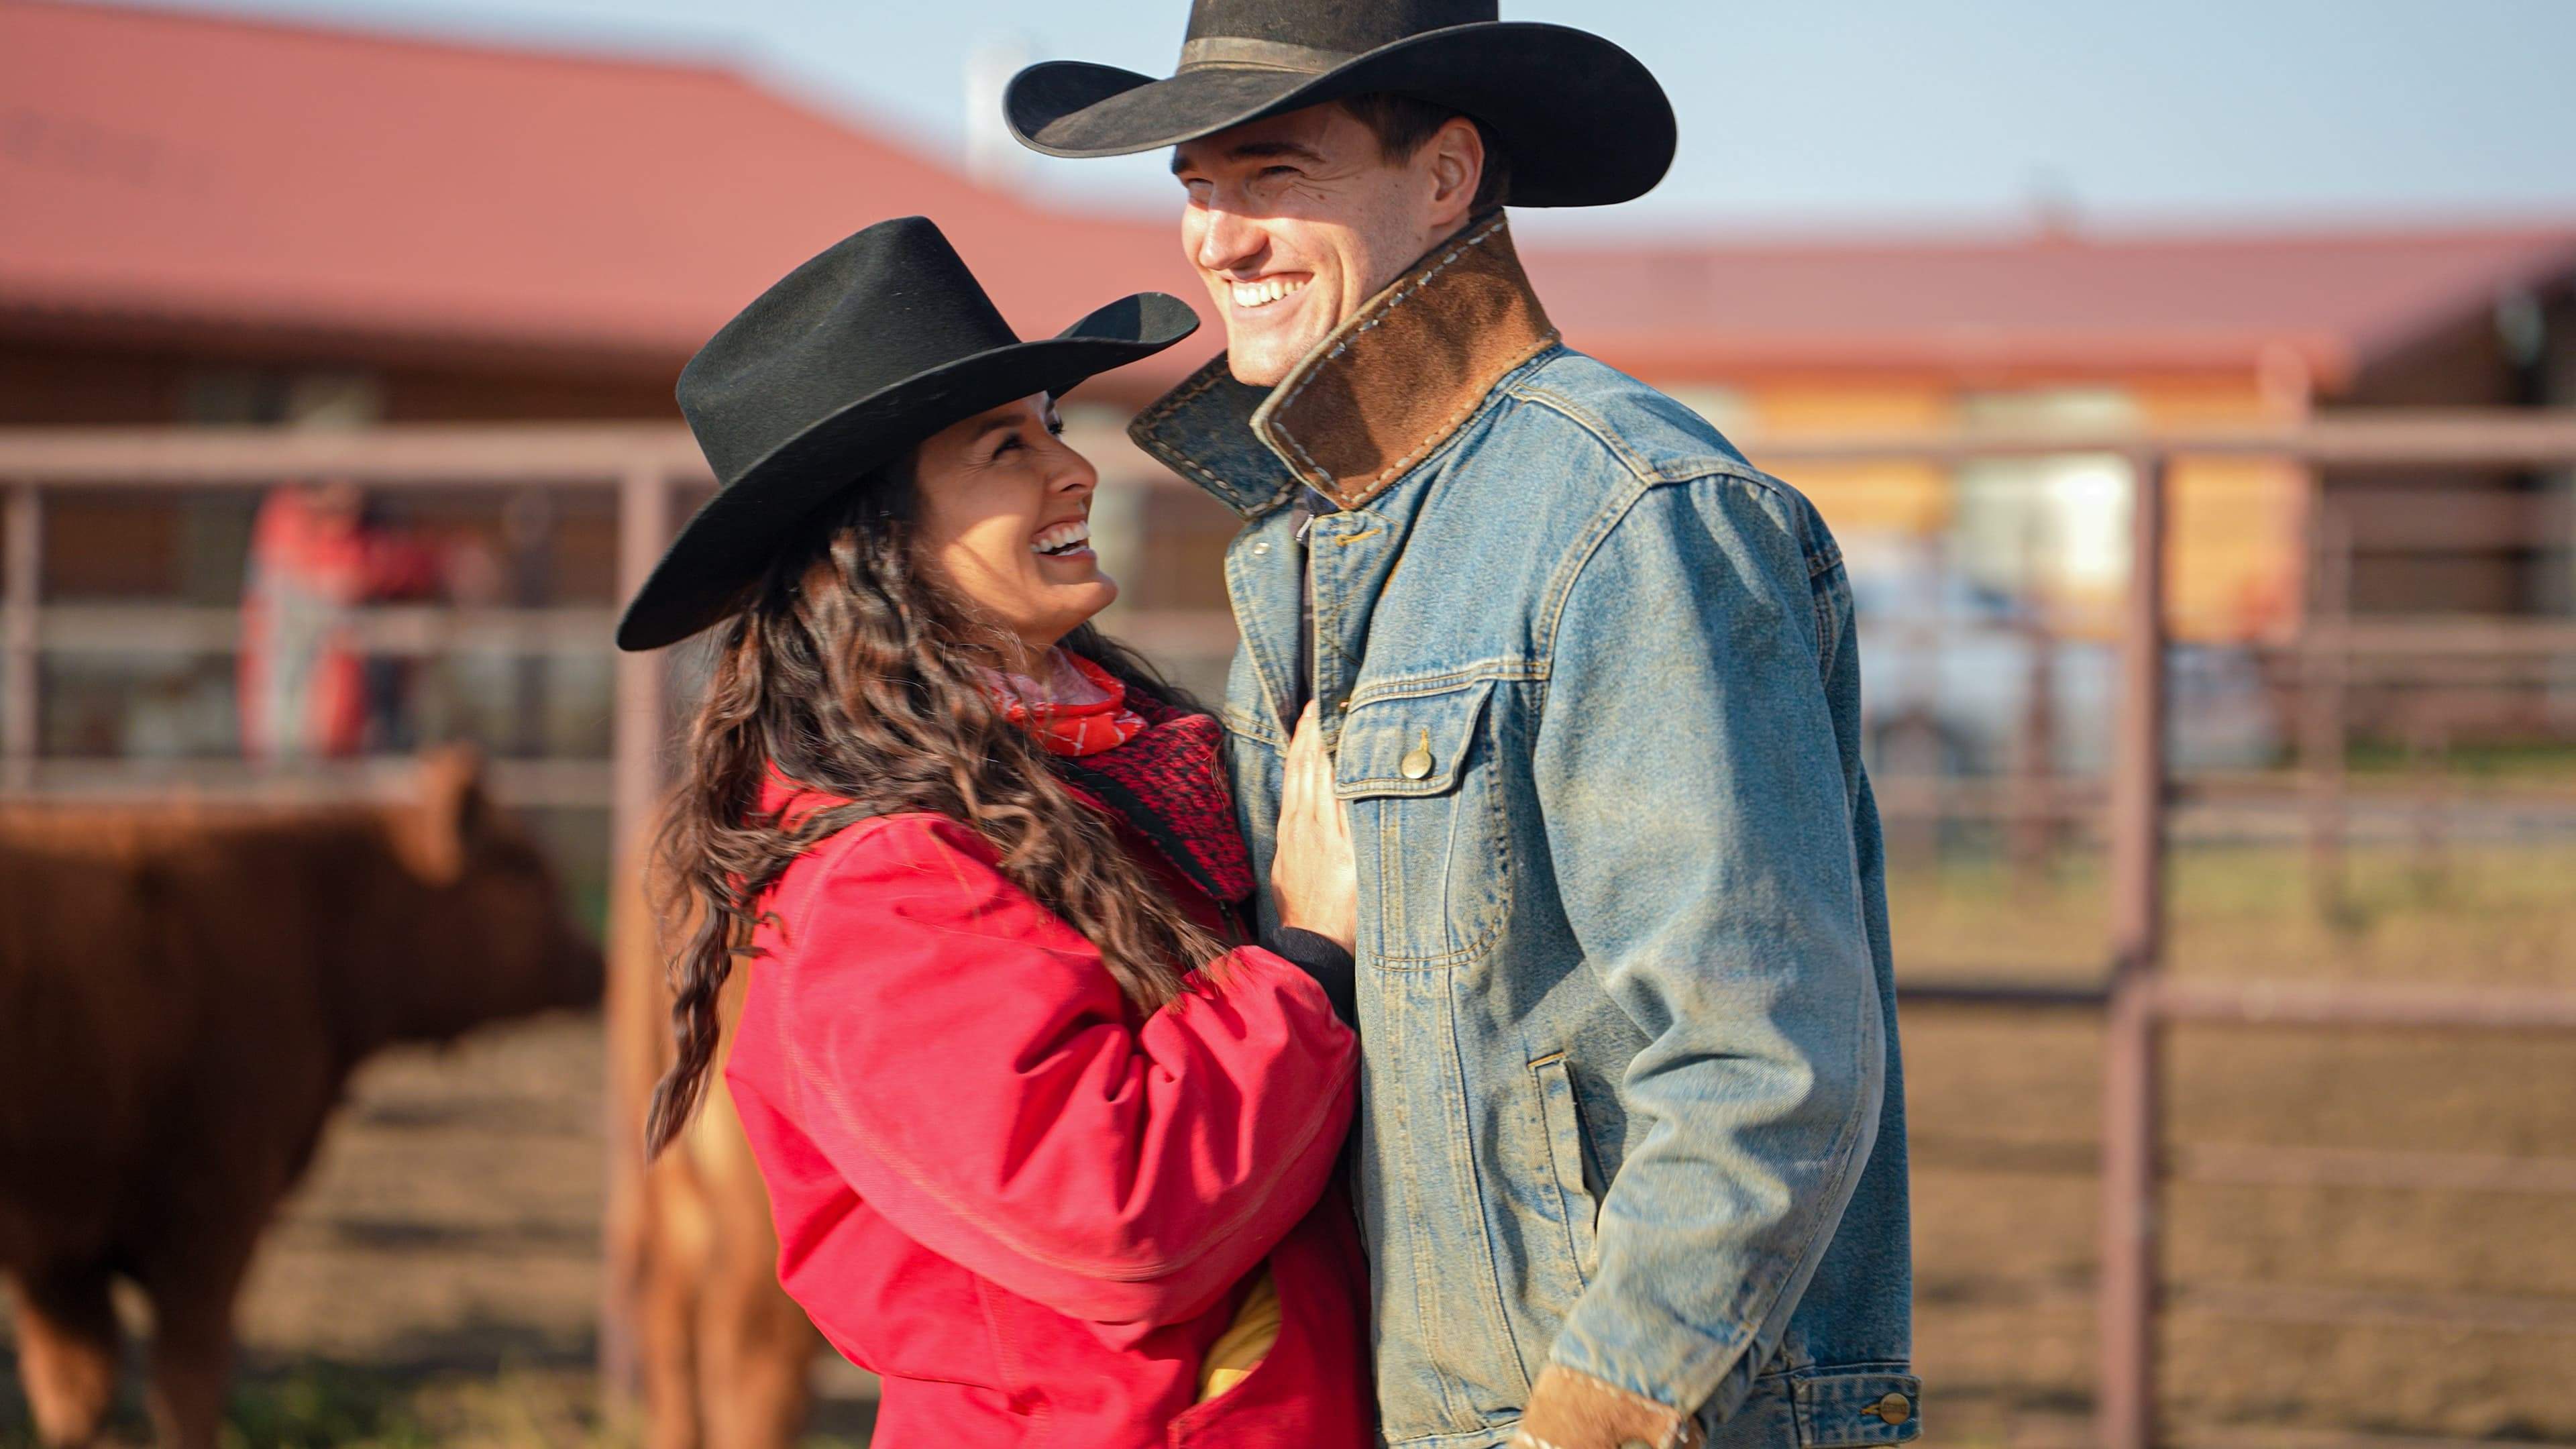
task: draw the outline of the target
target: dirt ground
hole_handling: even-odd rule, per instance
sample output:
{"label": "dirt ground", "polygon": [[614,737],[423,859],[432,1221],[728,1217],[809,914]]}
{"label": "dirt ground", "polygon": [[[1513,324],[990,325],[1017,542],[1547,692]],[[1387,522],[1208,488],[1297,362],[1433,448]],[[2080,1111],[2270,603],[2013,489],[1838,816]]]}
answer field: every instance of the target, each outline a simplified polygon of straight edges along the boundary
{"label": "dirt ground", "polygon": [[[2166,1407],[2176,1443],[2303,1445],[2458,1437],[2576,1444],[2576,1197],[2529,1190],[2576,1174],[2576,1035],[2191,1028],[2169,1038],[2167,1147],[2176,1165],[2229,1179],[2177,1181],[2165,1196],[2169,1312],[2161,1344]],[[366,1068],[313,1176],[267,1244],[243,1316],[249,1363],[235,1413],[237,1445],[570,1445],[626,1442],[632,1427],[600,1421],[591,1396],[603,1112],[597,1022],[560,1018],[484,1033],[449,1051],[390,1054]],[[1932,1441],[1960,1445],[2084,1444],[2092,1367],[2098,1028],[2083,1014],[1919,1005],[1904,1011],[1916,1196],[1917,1346]],[[2309,908],[2296,858],[2278,851],[2193,852],[2176,861],[2175,971],[2576,986],[2576,849],[2452,853],[2436,875],[2414,856],[2356,857],[2353,911],[2326,925]],[[2100,881],[2080,864],[2039,886],[1982,867],[1899,876],[1894,911],[1906,978],[2081,976],[2099,960]],[[2357,1180],[2371,1169],[2312,1149],[2409,1153],[2495,1179],[2479,1189],[2262,1182],[2319,1161]],[[873,1403],[866,1375],[830,1364],[813,1444],[863,1444]],[[0,1447],[27,1442],[14,1382],[0,1392]]]}

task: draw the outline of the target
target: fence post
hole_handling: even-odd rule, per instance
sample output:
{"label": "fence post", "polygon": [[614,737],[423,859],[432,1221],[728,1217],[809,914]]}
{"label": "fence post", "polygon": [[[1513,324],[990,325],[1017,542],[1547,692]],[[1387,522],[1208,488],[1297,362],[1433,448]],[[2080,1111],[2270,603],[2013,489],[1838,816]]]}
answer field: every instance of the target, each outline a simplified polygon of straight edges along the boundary
{"label": "fence post", "polygon": [[2354,551],[2351,516],[2319,483],[2316,492],[2314,578],[2300,655],[2301,761],[2307,799],[2309,878],[2312,906],[2319,919],[2335,925],[2345,920],[2344,799],[2346,785],[2351,657],[2351,598]]}
{"label": "fence post", "polygon": [[[639,895],[651,818],[660,793],[667,665],[662,650],[616,656],[611,799],[608,967],[603,1012],[608,1055],[607,1196],[603,1234],[607,1248],[598,1343],[600,1384],[611,1409],[633,1404],[641,1385],[633,1319],[640,1282],[644,1168],[641,1139],[646,1093],[654,1073],[660,997],[653,980],[649,913],[631,905]],[[621,476],[617,498],[619,599],[632,599],[668,542],[672,527],[671,482],[657,468],[638,463]]]}
{"label": "fence post", "polygon": [[[512,495],[502,509],[502,535],[506,552],[504,597],[512,608],[522,611],[536,611],[548,605],[559,502],[555,488],[527,488]],[[520,651],[511,661],[510,681],[512,749],[521,756],[538,757],[546,754],[545,705],[555,667],[552,650],[532,646],[524,631],[518,641]]]}
{"label": "fence post", "polygon": [[32,788],[41,722],[39,701],[41,636],[38,615],[42,590],[43,526],[42,504],[36,483],[20,482],[9,486],[5,499],[6,558],[0,561],[0,574],[5,574],[5,598],[0,598],[0,793],[24,792]]}
{"label": "fence post", "polygon": [[2134,465],[2130,575],[2123,608],[2122,705],[2116,732],[2110,827],[2114,964],[2105,1040],[2098,1440],[2104,1449],[2149,1449],[2155,1438],[2155,1329],[2157,1286],[2158,1031],[2153,990],[2162,952],[2166,786],[2164,564],[2167,459],[2161,454],[2139,458]]}
{"label": "fence post", "polygon": [[2023,610],[2016,631],[2026,651],[2022,683],[2024,694],[2012,745],[2007,796],[2006,852],[2016,889],[2030,890],[2042,884],[2052,869],[2062,836],[2055,785],[2056,736],[2056,636],[2048,611],[2049,590],[2038,583],[2045,541],[2036,511],[2022,533]]}

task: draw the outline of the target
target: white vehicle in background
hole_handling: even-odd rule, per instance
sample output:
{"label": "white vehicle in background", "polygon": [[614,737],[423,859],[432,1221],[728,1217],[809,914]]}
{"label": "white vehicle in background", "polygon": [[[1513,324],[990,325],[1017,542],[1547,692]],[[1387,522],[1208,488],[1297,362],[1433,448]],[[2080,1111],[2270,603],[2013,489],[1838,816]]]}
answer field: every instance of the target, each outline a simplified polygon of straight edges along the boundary
{"label": "white vehicle in background", "polygon": [[[1872,772],[1893,776],[1993,777],[2015,769],[2025,737],[2045,736],[2051,773],[2065,778],[2098,775],[2108,763],[2119,696],[2116,641],[2052,636],[2035,609],[1918,549],[1873,549],[1853,555],[1849,567],[1858,621],[1865,745]],[[2254,768],[2273,764],[2283,744],[2283,731],[2251,650],[2185,643],[2169,649],[2169,761],[2177,770]]]}

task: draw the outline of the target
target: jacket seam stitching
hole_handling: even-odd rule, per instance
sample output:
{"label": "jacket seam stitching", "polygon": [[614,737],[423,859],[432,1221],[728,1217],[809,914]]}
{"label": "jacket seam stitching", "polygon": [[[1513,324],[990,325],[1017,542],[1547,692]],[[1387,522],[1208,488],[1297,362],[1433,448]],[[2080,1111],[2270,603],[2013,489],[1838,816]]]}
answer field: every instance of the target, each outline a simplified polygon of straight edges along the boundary
{"label": "jacket seam stitching", "polygon": [[1148,451],[1194,476],[1204,486],[1215,491],[1244,518],[1257,518],[1275,509],[1290,497],[1300,480],[1291,480],[1257,503],[1245,505],[1223,496],[1236,490],[1209,466],[1154,430],[1183,406],[1214,388],[1224,379],[1227,354],[1222,354],[1201,368],[1199,375],[1159,400],[1130,424],[1129,434]]}
{"label": "jacket seam stitching", "polygon": [[1560,633],[1574,593],[1601,550],[1651,488],[1632,488],[1626,495],[1596,514],[1591,535],[1569,554],[1562,583],[1553,585],[1540,616],[1537,632],[1542,641],[1542,657],[1546,666],[1539,679],[1540,688],[1532,709],[1532,730],[1542,727],[1552,698],[1553,668]]}
{"label": "jacket seam stitching", "polygon": [[1169,446],[1153,429],[1169,419],[1183,406],[1215,387],[1221,378],[1221,369],[1226,363],[1225,353],[1202,365],[1195,375],[1152,404],[1130,423],[1130,432],[1150,439],[1157,445]]}
{"label": "jacket seam stitching", "polygon": [[1840,657],[1843,630],[1836,612],[1828,575],[1831,569],[1827,566],[1810,574],[1811,607],[1815,617],[1818,636],[1817,649],[1820,677],[1829,678]]}
{"label": "jacket seam stitching", "polygon": [[1528,681],[1543,678],[1545,671],[1540,664],[1521,658],[1500,658],[1477,662],[1435,674],[1379,676],[1364,690],[1355,690],[1348,701],[1353,710],[1386,700],[1427,698],[1462,691],[1486,681]]}
{"label": "jacket seam stitching", "polygon": [[[1253,677],[1272,716],[1285,724],[1284,691],[1274,689],[1274,678],[1254,640],[1262,634],[1264,613],[1257,593],[1239,583],[1243,567],[1239,562],[1240,553],[1253,528],[1259,526],[1257,519],[1246,527],[1226,549],[1221,570],[1228,600],[1237,628],[1237,652],[1248,662]],[[1254,737],[1281,748],[1286,744],[1285,732],[1264,725]],[[1226,711],[1229,718],[1242,712],[1229,699]],[[1262,541],[1254,540],[1256,548],[1263,546]]]}
{"label": "jacket seam stitching", "polygon": [[1285,742],[1257,721],[1246,718],[1238,711],[1230,709],[1219,717],[1221,724],[1232,734],[1274,748],[1283,747]]}
{"label": "jacket seam stitching", "polygon": [[[1474,1150],[1473,1132],[1464,1119],[1463,1105],[1469,1094],[1463,1090],[1444,1105],[1443,1117],[1453,1173],[1459,1174],[1475,1201],[1473,1245],[1480,1259],[1476,1298],[1493,1327],[1500,1328],[1502,1344],[1508,1349],[1507,1367],[1520,1381],[1524,1395],[1534,1388],[1520,1331],[1514,1323],[1503,1280],[1504,1255],[1495,1244],[1494,1194],[1488,1191],[1488,1177]],[[1453,1006],[1447,1013],[1447,1046],[1456,1081],[1464,1089],[1470,1080],[1465,1046],[1460,1039],[1458,1015]],[[1452,810],[1451,838],[1454,853],[1458,811]],[[1508,915],[1508,901],[1498,918]],[[1507,1214],[1516,1210],[1503,1204]]]}
{"label": "jacket seam stitching", "polygon": [[[1641,485],[1595,516],[1596,536],[1579,544],[1569,557],[1563,584],[1554,586],[1539,619],[1542,666],[1536,677],[1542,685],[1533,713],[1534,721],[1543,718],[1550,696],[1558,639],[1566,609],[1599,551],[1626,521],[1638,502],[1658,488],[1680,486],[1705,481],[1730,481],[1776,497],[1790,497],[1765,475],[1748,476],[1730,469],[1714,469],[1687,477],[1657,480],[1639,476],[1635,481]],[[1820,648],[1826,620],[1813,586],[1820,575],[1843,560],[1838,547],[1830,544],[1810,553],[1801,542],[1801,552],[1808,569],[1811,611],[1818,617]]]}
{"label": "jacket seam stitching", "polygon": [[1515,398],[1553,410],[1587,432],[1640,482],[1658,486],[1690,483],[1716,477],[1730,478],[1781,496],[1789,493],[1784,484],[1750,464],[1719,455],[1680,459],[1681,467],[1663,468],[1652,466],[1615,435],[1606,420],[1562,392],[1523,381],[1509,389]]}

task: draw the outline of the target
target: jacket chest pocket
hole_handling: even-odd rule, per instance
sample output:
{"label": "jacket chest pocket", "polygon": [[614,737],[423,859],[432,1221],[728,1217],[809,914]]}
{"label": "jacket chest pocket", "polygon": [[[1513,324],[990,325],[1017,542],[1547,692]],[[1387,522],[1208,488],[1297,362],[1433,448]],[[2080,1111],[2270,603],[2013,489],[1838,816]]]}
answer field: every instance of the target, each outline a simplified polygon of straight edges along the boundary
{"label": "jacket chest pocket", "polygon": [[1354,706],[1343,722],[1336,758],[1337,792],[1349,805],[1354,848],[1361,867],[1363,960],[1394,970],[1448,966],[1473,958],[1490,944],[1508,902],[1508,867],[1495,778],[1493,680],[1483,679],[1431,693],[1384,696]]}

